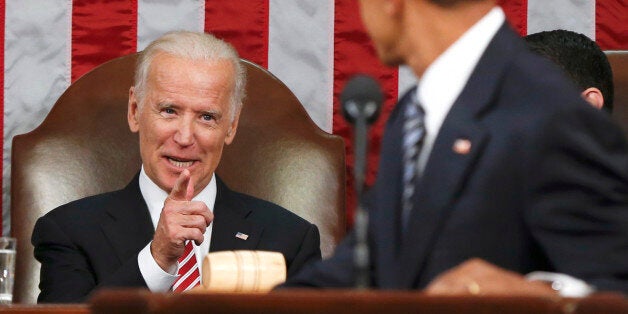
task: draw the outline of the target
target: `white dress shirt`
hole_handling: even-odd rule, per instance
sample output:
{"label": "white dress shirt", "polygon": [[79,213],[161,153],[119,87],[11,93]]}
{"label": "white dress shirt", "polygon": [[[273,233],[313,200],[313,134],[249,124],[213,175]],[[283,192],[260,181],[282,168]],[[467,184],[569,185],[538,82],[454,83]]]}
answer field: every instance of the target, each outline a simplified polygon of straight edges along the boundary
{"label": "white dress shirt", "polygon": [[[153,258],[150,249],[151,241],[145,248],[141,250],[138,256],[138,262],[140,271],[150,290],[154,292],[168,292],[177,278],[178,266],[171,269],[167,272],[162,269]],[[165,201],[169,194],[157,186],[146,174],[143,165],[139,177],[139,185],[141,193],[147,205],[154,228],[156,228]],[[193,199],[193,201],[203,201],[209,209],[213,212],[217,191],[215,174],[213,175],[210,183],[198,194]],[[211,223],[206,230],[204,234],[204,241],[199,245],[194,244],[194,249],[199,267],[199,272],[202,276],[201,270],[202,260],[209,251],[213,223]]]}

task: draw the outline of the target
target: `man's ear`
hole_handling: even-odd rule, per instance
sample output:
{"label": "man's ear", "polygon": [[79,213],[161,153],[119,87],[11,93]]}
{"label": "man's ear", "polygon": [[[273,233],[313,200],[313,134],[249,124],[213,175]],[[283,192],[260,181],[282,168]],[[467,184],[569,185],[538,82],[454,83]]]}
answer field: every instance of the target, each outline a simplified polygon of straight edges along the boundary
{"label": "man's ear", "polygon": [[604,104],[604,99],[603,95],[599,89],[594,87],[590,87],[585,90],[581,93],[582,98],[588,102],[594,107],[601,110]]}
{"label": "man's ear", "polygon": [[132,86],[129,91],[129,96],[128,107],[127,118],[130,130],[135,133],[139,131],[139,113],[138,102],[134,88],[134,86]]}
{"label": "man's ear", "polygon": [[237,111],[235,115],[233,120],[230,124],[226,134],[225,140],[225,144],[227,145],[231,144],[235,136],[239,122],[240,110]]}

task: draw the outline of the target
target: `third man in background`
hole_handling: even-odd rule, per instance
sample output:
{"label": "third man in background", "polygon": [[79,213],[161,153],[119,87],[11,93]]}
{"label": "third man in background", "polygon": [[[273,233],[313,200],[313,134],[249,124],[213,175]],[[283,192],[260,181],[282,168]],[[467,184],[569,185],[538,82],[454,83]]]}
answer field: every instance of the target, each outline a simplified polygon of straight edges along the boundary
{"label": "third man in background", "polygon": [[613,77],[611,67],[605,54],[594,41],[582,34],[566,30],[553,30],[530,34],[524,38],[532,50],[551,60],[559,66],[573,81],[582,91],[581,95],[588,102],[596,108],[612,112],[614,95]]}

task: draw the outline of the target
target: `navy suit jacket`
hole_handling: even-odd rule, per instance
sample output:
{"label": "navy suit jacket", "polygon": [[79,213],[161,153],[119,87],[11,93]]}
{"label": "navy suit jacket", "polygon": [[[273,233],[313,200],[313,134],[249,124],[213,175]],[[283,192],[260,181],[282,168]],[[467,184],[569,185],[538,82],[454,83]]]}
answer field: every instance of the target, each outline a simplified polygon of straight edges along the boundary
{"label": "navy suit jacket", "polygon": [[[538,270],[565,273],[584,280],[600,288],[628,292],[628,148],[622,132],[605,112],[597,111],[580,99],[578,92],[553,65],[528,51],[524,42],[505,24],[493,38],[443,123],[423,173],[415,189],[414,205],[406,234],[400,232],[403,109],[407,103],[403,98],[391,114],[385,130],[377,181],[373,189],[368,232],[371,262],[370,280],[374,287],[388,289],[422,289],[438,275],[470,258],[479,257],[504,268],[523,274]],[[322,263],[316,263],[288,281],[287,286],[349,287],[354,281],[352,255],[354,240],[351,234],[337,249],[333,258]],[[459,138],[471,141],[469,153],[457,153],[452,147]]]}
{"label": "navy suit jacket", "polygon": [[[32,240],[35,250],[35,257],[42,263],[39,302],[82,302],[95,289],[103,287],[147,287],[140,272],[137,259],[138,253],[152,240],[154,229],[147,207],[139,188],[138,175],[122,190],[89,197],[63,205],[40,218],[35,225]],[[288,276],[292,275],[308,262],[320,259],[320,239],[317,227],[280,206],[246,195],[229,190],[223,182],[217,178],[217,191],[210,251],[233,250],[260,250],[283,252],[288,268]],[[245,241],[234,236],[239,232],[249,235]]]}

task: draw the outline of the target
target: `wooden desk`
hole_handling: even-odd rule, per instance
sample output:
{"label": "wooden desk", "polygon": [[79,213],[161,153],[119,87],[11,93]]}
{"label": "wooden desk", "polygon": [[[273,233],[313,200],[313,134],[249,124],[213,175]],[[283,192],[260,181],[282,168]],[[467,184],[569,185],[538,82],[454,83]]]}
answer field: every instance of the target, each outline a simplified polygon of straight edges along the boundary
{"label": "wooden desk", "polygon": [[589,313],[628,314],[628,299],[624,296],[616,294],[602,294],[582,299],[518,297],[429,297],[417,292],[388,292],[337,290],[297,290],[274,292],[270,294],[154,294],[144,290],[112,290],[98,292],[89,304],[71,305],[63,304],[41,305],[24,305],[16,304],[0,308],[0,313],[37,314],[141,313],[293,313],[408,313],[412,312],[431,313],[511,313],[515,314],[522,313],[562,313],[585,314]]}
{"label": "wooden desk", "polygon": [[18,304],[14,304],[9,306],[0,306],[0,313],[5,314],[13,313],[22,314],[86,314],[91,313],[87,304],[81,304],[77,305],[71,304],[56,304],[38,305],[30,304],[26,305]]}
{"label": "wooden desk", "polygon": [[269,294],[152,294],[145,290],[126,290],[124,291],[102,291],[96,294],[90,303],[90,309],[94,314],[107,313],[252,313],[356,313],[362,314],[373,313],[406,313],[410,312],[433,313],[527,313],[628,313],[628,299],[624,296],[616,294],[602,294],[582,299],[519,297],[430,297],[418,292],[403,292],[332,290],[294,290],[274,292]]}

